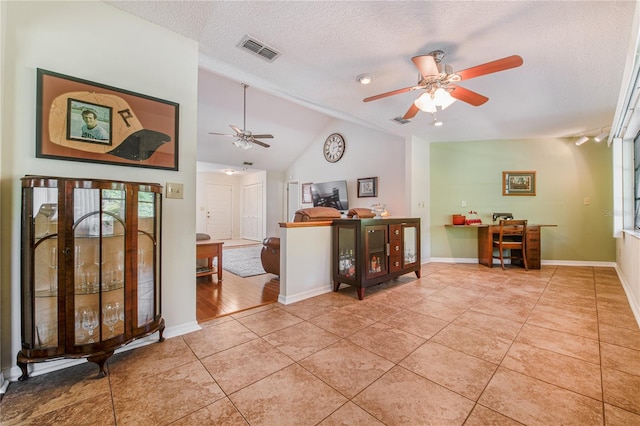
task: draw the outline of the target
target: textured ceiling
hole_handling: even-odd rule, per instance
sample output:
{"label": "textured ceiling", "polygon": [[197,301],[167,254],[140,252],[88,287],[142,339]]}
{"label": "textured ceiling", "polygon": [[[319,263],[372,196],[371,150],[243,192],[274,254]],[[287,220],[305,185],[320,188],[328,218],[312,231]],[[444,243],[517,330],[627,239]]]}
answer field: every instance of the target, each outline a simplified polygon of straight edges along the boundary
{"label": "textured ceiling", "polygon": [[[427,141],[446,142],[455,141],[568,137],[610,126],[614,115],[629,44],[635,1],[426,1],[268,2],[106,1],[111,5],[199,42],[201,68],[211,75],[199,74],[198,160],[230,164],[238,164],[240,156],[254,155],[263,169],[284,170],[333,116],[402,136],[415,135]],[[437,49],[445,51],[444,61],[457,71],[517,53],[524,59],[524,66],[462,82],[459,85],[489,97],[489,102],[477,108],[459,101],[437,115],[445,124],[434,128],[431,115],[421,112],[408,124],[401,125],[391,120],[404,114],[419,93],[410,92],[363,104],[362,98],[417,84],[418,73],[410,58]],[[218,144],[232,145],[226,141],[213,141],[208,132],[228,132],[230,123],[242,127],[242,82],[250,84],[247,94],[247,128],[256,133],[271,133],[275,136],[267,153],[242,153],[236,148],[220,152]],[[282,53],[271,63],[237,48],[244,36],[251,35]],[[356,75],[369,72],[374,80],[368,87],[357,84]]]}

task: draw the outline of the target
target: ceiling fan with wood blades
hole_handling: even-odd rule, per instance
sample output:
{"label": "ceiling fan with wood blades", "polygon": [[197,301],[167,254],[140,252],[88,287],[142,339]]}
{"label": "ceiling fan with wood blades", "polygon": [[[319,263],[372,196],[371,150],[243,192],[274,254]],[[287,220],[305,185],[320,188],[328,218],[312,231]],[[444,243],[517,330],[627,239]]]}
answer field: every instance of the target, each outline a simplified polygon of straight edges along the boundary
{"label": "ceiling fan with wood blades", "polygon": [[441,63],[445,53],[439,49],[424,55],[416,56],[411,59],[419,71],[419,80],[417,85],[407,87],[365,98],[363,102],[368,102],[391,96],[416,90],[425,90],[425,93],[418,97],[404,115],[402,119],[411,119],[421,110],[432,113],[446,108],[456,100],[462,101],[474,106],[479,106],[487,102],[488,98],[480,94],[455,84],[460,81],[467,80],[485,75],[518,67],[523,64],[523,59],[517,55],[510,56],[456,72],[448,65]]}
{"label": "ceiling fan with wood blades", "polygon": [[230,137],[236,138],[233,144],[238,147],[244,149],[249,149],[255,144],[266,148],[270,147],[270,145],[258,139],[273,138],[272,134],[254,134],[246,129],[246,90],[249,86],[243,83],[242,84],[244,91],[244,115],[243,128],[241,129],[233,125],[229,126],[234,130],[235,134],[229,134],[210,132],[208,134]]}

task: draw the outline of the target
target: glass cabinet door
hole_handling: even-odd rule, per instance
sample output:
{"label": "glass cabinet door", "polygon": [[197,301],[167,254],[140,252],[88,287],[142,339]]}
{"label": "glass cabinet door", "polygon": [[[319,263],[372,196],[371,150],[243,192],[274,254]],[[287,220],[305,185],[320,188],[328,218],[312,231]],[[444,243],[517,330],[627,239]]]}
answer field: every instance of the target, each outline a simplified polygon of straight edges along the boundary
{"label": "glass cabinet door", "polygon": [[73,227],[73,236],[74,298],[73,303],[75,320],[73,344],[78,345],[95,343],[113,338],[124,333],[125,309],[125,232],[126,228],[125,189],[74,188],[73,193],[74,216]]}
{"label": "glass cabinet door", "polygon": [[30,277],[30,288],[26,289],[28,298],[22,300],[31,300],[31,292],[33,292],[33,307],[29,306],[23,309],[23,320],[27,325],[24,330],[26,343],[32,348],[49,350],[59,346],[58,324],[59,316],[59,292],[64,290],[58,287],[60,261],[64,259],[61,255],[58,234],[58,189],[54,187],[36,187],[25,189],[23,206],[29,218],[29,224],[22,224],[26,227],[28,248],[26,255],[31,256],[31,262],[25,262],[22,267],[27,267],[30,263],[32,268],[22,272]]}
{"label": "glass cabinet door", "polygon": [[387,239],[387,225],[381,225],[379,226],[367,226],[365,234],[366,260],[367,263],[365,269],[368,278],[387,274]]}
{"label": "glass cabinet door", "polygon": [[159,284],[159,267],[158,254],[160,231],[159,214],[161,206],[161,196],[158,192],[138,191],[138,200],[137,217],[138,225],[137,248],[137,278],[138,282],[137,293],[135,300],[134,327],[140,328],[155,320],[160,315]]}
{"label": "glass cabinet door", "polygon": [[418,232],[416,227],[411,225],[403,226],[403,265],[410,265],[419,261],[417,257],[418,249],[418,237],[417,239]]}
{"label": "glass cabinet door", "polygon": [[356,266],[357,264],[356,259],[357,255],[356,244],[356,228],[352,226],[347,227],[343,226],[339,226],[337,230],[338,236],[338,274],[350,278],[355,278],[357,269]]}

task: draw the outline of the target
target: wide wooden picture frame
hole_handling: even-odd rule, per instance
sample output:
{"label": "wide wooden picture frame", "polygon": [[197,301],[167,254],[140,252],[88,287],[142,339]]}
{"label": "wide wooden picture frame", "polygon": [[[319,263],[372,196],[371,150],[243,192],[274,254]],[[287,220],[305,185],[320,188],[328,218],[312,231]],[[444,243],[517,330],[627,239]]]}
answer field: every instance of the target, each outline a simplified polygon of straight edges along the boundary
{"label": "wide wooden picture frame", "polygon": [[536,171],[503,171],[502,174],[503,189],[502,194],[504,196],[536,196]]}
{"label": "wide wooden picture frame", "polygon": [[369,177],[367,178],[361,178],[357,180],[357,198],[370,197],[377,197],[378,189],[378,177]]}
{"label": "wide wooden picture frame", "polygon": [[36,143],[36,157],[54,159],[172,170],[178,171],[179,104],[173,102],[37,68]]}

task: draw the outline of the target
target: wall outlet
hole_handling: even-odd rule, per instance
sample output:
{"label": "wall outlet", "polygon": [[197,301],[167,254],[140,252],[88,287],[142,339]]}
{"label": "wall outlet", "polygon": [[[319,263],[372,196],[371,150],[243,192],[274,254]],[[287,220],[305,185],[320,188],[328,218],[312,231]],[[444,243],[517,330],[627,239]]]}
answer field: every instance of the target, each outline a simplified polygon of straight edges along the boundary
{"label": "wall outlet", "polygon": [[584,197],[584,205],[590,205],[590,198],[588,197]]}
{"label": "wall outlet", "polygon": [[461,207],[466,207],[467,205],[466,200],[462,200],[461,203]]}

